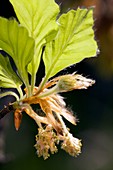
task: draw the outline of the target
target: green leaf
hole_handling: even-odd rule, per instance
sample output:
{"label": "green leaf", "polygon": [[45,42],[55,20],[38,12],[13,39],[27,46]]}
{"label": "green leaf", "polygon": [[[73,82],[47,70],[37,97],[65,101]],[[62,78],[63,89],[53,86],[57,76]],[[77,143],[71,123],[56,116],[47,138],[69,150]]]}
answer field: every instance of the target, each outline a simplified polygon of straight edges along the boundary
{"label": "green leaf", "polygon": [[5,57],[0,54],[0,87],[7,88],[15,88],[19,89],[17,88],[22,85],[22,83],[18,76],[16,74],[13,70],[12,68],[8,57]]}
{"label": "green leaf", "polygon": [[65,14],[61,15],[61,16],[58,21],[59,23],[59,31],[55,39],[51,42],[47,44],[45,50],[43,59],[44,61],[46,73],[46,79],[51,77],[63,69],[73,64],[75,64],[79,62],[85,58],[91,57],[96,55],[97,49],[97,45],[95,40],[94,39],[94,32],[92,28],[93,24],[93,18],[92,13],[93,13],[91,9],[90,10],[84,9],[79,9],[78,7],[77,11],[72,10]]}
{"label": "green leaf", "polygon": [[40,61],[41,53],[42,53],[42,49],[45,43],[50,41],[55,37],[58,30],[58,26],[56,22],[56,18],[59,12],[59,6],[53,1],[55,0],[10,0],[10,1],[13,6],[17,16],[21,24],[28,29],[29,33],[29,35],[35,39],[35,53],[33,61],[29,66],[28,70],[32,75],[36,73],[38,69]]}
{"label": "green leaf", "polygon": [[30,36],[29,38],[28,32],[25,27],[20,26],[16,20],[10,20],[0,17],[0,48],[2,49],[10,55],[13,59],[15,63],[18,70],[18,73],[21,78],[27,87],[29,83],[28,81],[28,78],[27,67],[31,60],[32,60],[34,52],[34,41]]}

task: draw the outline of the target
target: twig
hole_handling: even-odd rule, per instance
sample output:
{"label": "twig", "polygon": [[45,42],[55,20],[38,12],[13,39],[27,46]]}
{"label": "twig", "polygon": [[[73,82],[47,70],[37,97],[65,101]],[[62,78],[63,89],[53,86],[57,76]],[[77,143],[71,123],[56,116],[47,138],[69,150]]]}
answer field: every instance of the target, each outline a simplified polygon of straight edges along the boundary
{"label": "twig", "polygon": [[8,106],[4,106],[4,107],[0,112],[0,119],[4,117],[4,116],[12,111],[14,111],[14,110],[13,106],[10,102]]}

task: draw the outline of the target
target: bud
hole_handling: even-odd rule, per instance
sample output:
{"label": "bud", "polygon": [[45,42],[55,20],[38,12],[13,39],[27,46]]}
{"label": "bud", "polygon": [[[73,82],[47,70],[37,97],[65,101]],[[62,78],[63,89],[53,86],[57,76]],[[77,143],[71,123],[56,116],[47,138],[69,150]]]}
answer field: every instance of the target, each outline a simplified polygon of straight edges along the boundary
{"label": "bud", "polygon": [[61,76],[57,85],[58,91],[60,92],[64,92],[71,91],[75,89],[86,89],[90,86],[92,86],[95,82],[94,80],[88,79],[80,75],[76,74],[71,74],[67,75]]}
{"label": "bud", "polygon": [[21,123],[22,117],[22,111],[20,109],[16,109],[14,113],[14,124],[17,131],[18,131]]}

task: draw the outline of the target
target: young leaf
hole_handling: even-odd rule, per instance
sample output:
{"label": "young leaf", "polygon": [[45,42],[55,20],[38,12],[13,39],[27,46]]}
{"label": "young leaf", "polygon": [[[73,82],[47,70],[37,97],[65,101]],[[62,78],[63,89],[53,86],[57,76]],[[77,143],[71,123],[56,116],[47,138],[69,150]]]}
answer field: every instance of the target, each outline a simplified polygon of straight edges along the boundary
{"label": "young leaf", "polygon": [[7,88],[15,88],[19,89],[17,88],[22,85],[22,83],[18,76],[16,75],[12,68],[8,57],[5,57],[0,54],[0,87]]}
{"label": "young leaf", "polygon": [[92,28],[93,24],[93,20],[92,11],[91,9],[87,10],[88,9],[79,9],[78,7],[77,11],[72,10],[70,11],[66,14],[61,15],[61,16],[58,21],[59,23],[59,31],[54,41],[48,43],[46,46],[44,56],[43,58],[45,66],[46,72],[46,77],[49,78],[53,76],[60,71],[65,68],[73,64],[75,64],[79,62],[85,58],[91,57],[96,55],[97,49],[97,45],[94,39],[94,33]]}
{"label": "young leaf", "polygon": [[35,39],[35,53],[33,61],[29,67],[28,69],[31,74],[35,74],[37,71],[40,61],[41,54],[43,45],[47,42],[51,41],[56,35],[56,34],[58,30],[58,26],[56,22],[56,18],[59,12],[59,6],[53,1],[55,0],[26,0],[10,0],[10,1],[13,6],[17,16],[21,24],[27,28],[29,32],[29,35]]}
{"label": "young leaf", "polygon": [[15,63],[18,70],[18,72],[20,76],[24,83],[28,86],[28,79],[27,66],[30,62],[33,57],[34,49],[34,41],[33,39],[29,37],[28,32],[25,27],[20,26],[16,20],[10,20],[0,17],[0,48],[2,49],[10,55],[13,59]]}

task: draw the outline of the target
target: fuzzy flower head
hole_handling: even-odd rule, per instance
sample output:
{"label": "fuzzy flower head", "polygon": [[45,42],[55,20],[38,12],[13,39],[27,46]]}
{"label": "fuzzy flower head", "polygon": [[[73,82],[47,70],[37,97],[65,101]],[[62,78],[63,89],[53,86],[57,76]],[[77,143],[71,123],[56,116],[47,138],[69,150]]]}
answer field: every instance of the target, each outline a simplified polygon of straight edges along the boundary
{"label": "fuzzy flower head", "polygon": [[81,140],[78,139],[73,137],[72,134],[69,133],[67,136],[65,136],[61,146],[61,148],[71,155],[71,156],[75,156],[75,157],[81,153],[81,149],[82,143],[81,145]]}
{"label": "fuzzy flower head", "polygon": [[36,137],[36,142],[35,147],[37,151],[37,155],[40,157],[41,156],[43,156],[44,159],[47,159],[50,155],[50,153],[53,154],[57,152],[57,148],[56,143],[58,142],[58,138],[54,131],[53,130],[51,125],[48,125],[45,129],[39,128],[38,131],[38,135]]}
{"label": "fuzzy flower head", "polygon": [[71,91],[75,89],[86,89],[90,86],[95,83],[95,81],[84,77],[80,75],[74,73],[74,74],[65,75],[60,77],[58,84],[59,91],[64,92]]}

